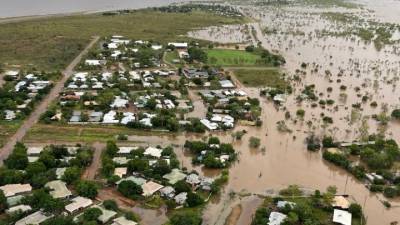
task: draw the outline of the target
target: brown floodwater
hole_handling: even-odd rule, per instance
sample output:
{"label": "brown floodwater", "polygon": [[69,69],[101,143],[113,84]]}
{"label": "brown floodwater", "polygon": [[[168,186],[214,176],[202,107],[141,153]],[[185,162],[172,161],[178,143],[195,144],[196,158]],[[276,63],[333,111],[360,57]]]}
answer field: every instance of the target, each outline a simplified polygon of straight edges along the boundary
{"label": "brown floodwater", "polygon": [[[267,100],[262,99],[262,114],[263,126],[259,128],[249,127],[236,127],[235,130],[247,130],[248,132],[240,142],[233,142],[234,146],[239,152],[239,159],[230,170],[230,179],[219,202],[209,204],[204,213],[205,224],[222,224],[236,202],[230,200],[230,192],[237,192],[267,194],[293,184],[297,184],[309,190],[324,189],[331,185],[338,186],[338,194],[350,194],[352,198],[363,206],[368,225],[378,225],[389,224],[394,221],[400,222],[400,199],[387,200],[395,207],[387,210],[381,202],[386,200],[381,194],[371,194],[363,183],[356,180],[345,171],[324,161],[319,153],[313,153],[306,150],[304,139],[312,133],[320,137],[331,135],[338,141],[352,141],[361,137],[362,120],[366,121],[368,133],[381,132],[400,143],[400,124],[390,120],[385,127],[371,117],[375,114],[390,115],[391,111],[399,106],[400,91],[397,87],[399,78],[400,63],[399,44],[389,45],[378,51],[372,43],[365,43],[356,37],[344,36],[340,37],[320,35],[319,31],[341,29],[338,25],[321,17],[314,9],[307,13],[308,9],[290,8],[255,8],[247,5],[241,10],[258,21],[247,25],[254,28],[257,37],[248,37],[248,32],[243,32],[243,26],[227,26],[196,31],[192,33],[203,39],[226,43],[237,40],[246,40],[250,43],[259,40],[265,48],[277,51],[285,57],[287,62],[284,68],[294,90],[285,103],[279,108]],[[323,100],[331,99],[335,101],[334,105],[313,108],[310,101],[297,102],[296,98],[306,85],[315,84],[315,93]],[[252,136],[260,138],[262,151],[248,148],[248,139]],[[290,129],[291,133],[278,131],[276,123],[283,120]],[[358,9],[353,11],[361,16],[373,18],[372,12]],[[335,123],[329,125],[323,123],[321,114],[331,117]],[[255,88],[244,88],[253,97],[259,96],[259,90]],[[304,118],[296,118],[296,111],[301,108],[307,112]],[[232,138],[229,133],[217,135],[222,139],[231,142]],[[362,110],[353,110],[352,105],[360,102]],[[369,106],[372,101],[377,101],[378,107]],[[285,112],[291,113],[291,119],[285,119]],[[362,96],[369,96],[364,104],[361,100]],[[308,67],[303,70],[300,66],[304,62]],[[266,28],[275,32],[263,33]],[[346,86],[346,90],[340,90],[342,85]],[[298,81],[292,79],[296,74]],[[311,120],[311,126],[306,124]],[[238,36],[233,39],[231,35]]]}

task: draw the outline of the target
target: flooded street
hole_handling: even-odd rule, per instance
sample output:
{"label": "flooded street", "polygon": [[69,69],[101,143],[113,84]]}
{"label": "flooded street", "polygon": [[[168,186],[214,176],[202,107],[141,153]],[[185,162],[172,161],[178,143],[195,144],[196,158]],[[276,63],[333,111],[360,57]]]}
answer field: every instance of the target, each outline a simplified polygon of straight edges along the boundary
{"label": "flooded street", "polygon": [[[206,209],[204,215],[204,224],[223,224],[230,211],[238,202],[230,199],[229,192],[267,194],[269,190],[278,190],[292,184],[297,184],[304,188],[312,190],[317,189],[323,190],[332,185],[338,186],[338,194],[348,194],[363,206],[368,225],[385,225],[395,221],[400,222],[400,199],[391,199],[392,208],[387,210],[381,202],[386,200],[381,194],[372,194],[365,186],[343,170],[324,161],[321,153],[314,153],[306,150],[305,140],[311,133],[323,138],[325,134],[334,137],[336,141],[353,141],[359,139],[366,128],[369,134],[378,133],[400,142],[400,125],[394,121],[389,121],[387,125],[382,125],[372,115],[390,116],[391,111],[399,106],[400,89],[398,89],[400,70],[400,43],[389,44],[378,50],[373,42],[365,42],[358,37],[321,34],[323,30],[328,31],[344,29],[346,25],[338,24],[322,16],[324,9],[311,9],[295,7],[284,7],[280,8],[243,6],[243,12],[257,21],[248,25],[255,38],[249,36],[249,31],[242,32],[243,26],[227,26],[219,28],[213,27],[190,34],[204,39],[225,43],[237,40],[246,40],[252,44],[256,38],[266,49],[275,50],[284,56],[287,62],[284,70],[293,87],[293,92],[279,109],[267,99],[262,100],[262,118],[264,122],[262,128],[246,127],[236,127],[235,130],[247,130],[247,133],[240,142],[234,141],[234,147],[240,151],[239,160],[230,170],[230,179],[219,202],[210,204]],[[334,101],[333,105],[314,105],[308,99],[299,103],[298,99],[306,85],[315,85],[315,92],[321,99]],[[385,21],[389,20],[361,9],[329,9],[325,12],[351,12],[366,18],[378,18]],[[261,145],[266,151],[248,149],[248,145],[250,136],[261,138]],[[281,133],[277,128],[277,121],[284,121],[291,132]],[[244,88],[253,97],[259,96],[259,89]],[[296,118],[297,109],[305,109],[305,118]],[[323,115],[332,118],[333,124],[323,123]],[[395,21],[400,22],[400,8],[396,8],[397,13]],[[229,132],[222,139],[233,141]],[[290,119],[284,118],[287,112],[291,115]],[[352,106],[359,103],[361,110]],[[365,123],[369,124],[367,128],[363,127]],[[236,224],[248,224],[249,221]],[[307,66],[301,67],[302,62]]]}

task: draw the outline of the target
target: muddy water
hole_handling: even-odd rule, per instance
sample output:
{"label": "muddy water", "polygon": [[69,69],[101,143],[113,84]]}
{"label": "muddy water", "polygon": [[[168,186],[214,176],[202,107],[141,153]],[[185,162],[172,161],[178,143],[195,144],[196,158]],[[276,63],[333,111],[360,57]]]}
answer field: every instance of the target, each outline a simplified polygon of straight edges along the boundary
{"label": "muddy water", "polygon": [[[236,192],[268,194],[271,189],[275,190],[283,188],[290,184],[297,184],[305,188],[323,190],[331,185],[337,186],[339,193],[348,194],[363,206],[369,225],[381,225],[396,221],[400,222],[400,208],[385,209],[381,202],[386,199],[381,195],[372,194],[359,182],[342,170],[323,161],[320,153],[311,153],[306,150],[304,140],[311,132],[321,137],[325,134],[334,136],[338,141],[351,141],[360,137],[362,118],[367,121],[369,133],[383,132],[388,137],[393,138],[400,144],[400,124],[390,120],[387,126],[382,126],[370,116],[374,114],[385,113],[389,116],[393,109],[398,107],[400,93],[397,87],[400,66],[399,45],[387,46],[378,52],[372,43],[365,43],[356,37],[343,37],[321,36],[318,32],[323,29],[330,30],[341,29],[336,25],[314,13],[305,13],[306,9],[299,10],[289,9],[264,9],[248,7],[242,11],[260,22],[249,24],[255,28],[257,38],[247,38],[247,34],[242,33],[239,39],[248,40],[259,39],[265,48],[275,50],[284,55],[287,60],[285,70],[289,79],[298,76],[300,81],[292,81],[294,92],[280,110],[267,100],[262,101],[263,111],[262,115],[264,123],[262,128],[236,127],[235,130],[247,129],[248,133],[241,142],[234,142],[234,147],[240,151],[239,160],[230,170],[230,179],[219,202],[210,204],[206,209],[204,215],[205,224],[224,224],[224,220],[236,202],[230,200],[229,192]],[[236,35],[240,27],[229,26],[219,29],[213,28],[195,32],[198,37],[223,43],[229,42],[232,38],[228,34]],[[306,85],[316,84],[316,93],[322,99],[331,99],[336,102],[331,106],[312,108],[309,101],[297,102],[296,98]],[[252,136],[260,137],[264,151],[249,149],[247,140]],[[282,133],[277,130],[276,122],[284,120],[292,133]],[[304,119],[296,118],[295,113],[300,107],[306,111]],[[321,114],[331,117],[335,124],[323,124]],[[246,91],[254,97],[258,96],[260,90],[247,88]],[[356,113],[351,107],[356,103],[361,103],[362,110]],[[232,141],[230,134],[220,135],[225,141]],[[393,206],[400,206],[400,200],[390,200]],[[364,94],[370,98],[366,103],[362,103],[361,98]],[[286,111],[290,112],[292,119],[285,120]],[[264,34],[265,27],[276,32]],[[300,64],[304,62],[308,64],[306,69],[301,69]],[[377,107],[369,106],[372,101],[379,103]],[[346,86],[347,90],[339,90],[342,85]],[[311,126],[307,126],[307,121],[311,121]],[[249,220],[239,224],[249,224]],[[328,87],[333,90],[328,92]]]}

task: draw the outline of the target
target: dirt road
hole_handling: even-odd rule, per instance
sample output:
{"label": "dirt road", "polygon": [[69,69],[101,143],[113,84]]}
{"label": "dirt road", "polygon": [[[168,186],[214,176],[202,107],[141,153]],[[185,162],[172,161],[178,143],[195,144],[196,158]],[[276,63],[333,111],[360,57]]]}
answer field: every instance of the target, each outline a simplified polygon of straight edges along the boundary
{"label": "dirt road", "polygon": [[94,150],[93,158],[92,163],[85,171],[82,176],[83,179],[91,180],[95,180],[97,173],[97,172],[101,166],[101,154],[103,150],[104,148],[105,150],[105,145],[106,144],[97,142],[93,144]]}
{"label": "dirt road", "polygon": [[39,103],[39,104],[13,136],[9,138],[7,142],[0,151],[0,166],[3,165],[3,161],[10,155],[16,142],[21,141],[27,132],[39,119],[41,114],[43,114],[47,109],[49,104],[56,99],[61,91],[63,90],[64,84],[67,80],[73,73],[75,68],[81,60],[83,56],[87,53],[92,46],[100,39],[97,35],[86,47],[67,67],[63,72],[63,77],[56,83],[54,87],[51,91],[42,102]]}

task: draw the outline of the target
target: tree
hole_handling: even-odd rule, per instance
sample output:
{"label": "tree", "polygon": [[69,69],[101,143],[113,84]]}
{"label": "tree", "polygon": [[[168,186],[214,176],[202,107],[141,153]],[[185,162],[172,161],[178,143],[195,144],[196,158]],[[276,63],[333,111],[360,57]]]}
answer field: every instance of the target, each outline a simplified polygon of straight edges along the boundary
{"label": "tree", "polygon": [[133,199],[137,199],[140,194],[142,194],[143,191],[141,187],[132,181],[128,181],[122,181],[118,186],[118,191],[123,195],[129,198]]}
{"label": "tree", "polygon": [[114,157],[117,153],[119,150],[118,146],[116,145],[115,141],[107,141],[106,150],[106,154],[111,157]]}
{"label": "tree", "polygon": [[67,184],[71,184],[78,180],[80,177],[81,171],[79,167],[73,166],[75,167],[70,167],[66,169],[63,176],[62,175],[62,180],[66,182]]}
{"label": "tree", "polygon": [[188,184],[183,180],[181,180],[174,184],[174,188],[177,194],[181,193],[182,192],[190,192],[191,190],[191,188],[189,184]]}
{"label": "tree", "polygon": [[96,221],[98,217],[100,217],[102,215],[102,211],[98,208],[90,208],[86,210],[85,211],[83,214],[83,219],[86,221]]}
{"label": "tree", "polygon": [[43,209],[46,212],[54,212],[52,213],[58,212],[58,213],[62,211],[64,207],[64,205],[61,200],[57,199],[55,199],[48,193],[43,189],[39,189],[34,191],[32,195],[28,195],[21,201],[25,204],[29,205],[35,210]]}
{"label": "tree", "polygon": [[194,212],[189,211],[187,212],[180,212],[173,215],[170,219],[170,221],[171,225],[201,225],[202,221],[202,220],[199,214]]}
{"label": "tree", "polygon": [[80,181],[76,186],[76,187],[78,194],[84,197],[85,197],[93,199],[97,196],[98,192],[98,188],[97,184],[91,181]]}
{"label": "tree", "polygon": [[187,203],[189,207],[195,207],[202,204],[203,202],[204,204],[204,199],[202,197],[195,193],[191,192],[189,192],[187,196]]}
{"label": "tree", "polygon": [[250,137],[249,142],[249,146],[252,148],[258,148],[260,145],[260,139],[256,137]]}
{"label": "tree", "polygon": [[3,213],[8,206],[7,203],[7,198],[5,196],[3,191],[1,189],[0,192],[0,213]]}
{"label": "tree", "polygon": [[103,201],[103,205],[105,208],[105,209],[114,211],[118,211],[118,207],[117,203],[113,200],[109,199],[111,200],[107,200]]}
{"label": "tree", "polygon": [[29,163],[27,155],[27,149],[23,143],[17,142],[12,153],[4,162],[7,167],[11,169],[24,170],[28,164]]}
{"label": "tree", "polygon": [[56,216],[49,219],[42,223],[44,225],[55,225],[53,224],[62,225],[76,225],[76,223],[74,222],[72,217],[68,216],[64,216],[60,215],[61,216]]}
{"label": "tree", "polygon": [[359,204],[355,203],[351,203],[348,210],[352,215],[355,218],[361,218],[362,214],[362,208]]}
{"label": "tree", "polygon": [[393,118],[398,120],[399,118],[400,120],[400,109],[396,109],[392,111],[391,115]]}

